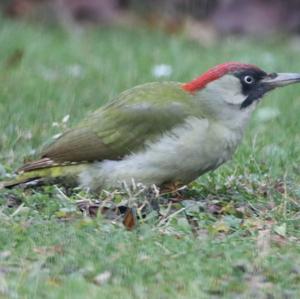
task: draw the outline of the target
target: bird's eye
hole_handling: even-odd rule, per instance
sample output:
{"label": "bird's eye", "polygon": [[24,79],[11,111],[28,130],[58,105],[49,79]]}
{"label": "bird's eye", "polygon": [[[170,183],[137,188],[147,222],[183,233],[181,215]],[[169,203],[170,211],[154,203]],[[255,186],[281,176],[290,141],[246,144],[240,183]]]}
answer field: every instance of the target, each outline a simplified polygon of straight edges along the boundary
{"label": "bird's eye", "polygon": [[251,76],[248,75],[244,77],[244,82],[248,84],[250,84],[254,83],[254,78]]}

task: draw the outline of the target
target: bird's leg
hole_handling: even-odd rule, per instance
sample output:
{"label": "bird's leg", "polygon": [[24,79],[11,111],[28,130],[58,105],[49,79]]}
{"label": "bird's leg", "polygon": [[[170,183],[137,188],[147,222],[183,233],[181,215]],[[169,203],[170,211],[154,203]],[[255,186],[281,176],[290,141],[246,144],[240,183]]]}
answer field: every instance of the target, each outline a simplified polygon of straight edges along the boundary
{"label": "bird's leg", "polygon": [[185,186],[182,182],[178,180],[179,181],[175,181],[164,183],[160,188],[160,195],[170,194],[172,196],[171,200],[175,202],[177,202],[183,200],[184,196],[183,197],[182,191],[185,187]]}

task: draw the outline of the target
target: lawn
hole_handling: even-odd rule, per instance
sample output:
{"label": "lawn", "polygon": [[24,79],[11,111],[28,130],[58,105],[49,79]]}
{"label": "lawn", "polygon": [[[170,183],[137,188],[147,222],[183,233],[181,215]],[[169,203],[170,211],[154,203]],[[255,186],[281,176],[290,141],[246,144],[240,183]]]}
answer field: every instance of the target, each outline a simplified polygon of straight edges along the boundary
{"label": "lawn", "polygon": [[[184,202],[174,204],[168,212],[168,204],[162,205],[163,219],[154,215],[140,221],[134,230],[128,231],[119,222],[106,219],[100,215],[93,218],[84,215],[77,209],[76,200],[90,197],[80,191],[67,194],[57,185],[31,190],[0,191],[0,298],[253,298],[300,298],[300,118],[300,85],[278,90],[267,96],[256,111],[242,144],[232,160],[217,170],[200,178],[187,189]],[[267,40],[226,39],[208,47],[188,40],[183,36],[168,36],[162,33],[144,29],[92,28],[68,32],[35,24],[15,23],[0,18],[0,177],[5,178],[30,155],[52,136],[81,119],[85,114],[100,106],[126,88],[149,81],[165,80],[188,81],[213,65],[227,61],[240,61],[256,64],[268,71],[300,72],[299,41],[282,38]],[[172,74],[166,78],[155,78],[153,68],[161,63],[171,66]]]}

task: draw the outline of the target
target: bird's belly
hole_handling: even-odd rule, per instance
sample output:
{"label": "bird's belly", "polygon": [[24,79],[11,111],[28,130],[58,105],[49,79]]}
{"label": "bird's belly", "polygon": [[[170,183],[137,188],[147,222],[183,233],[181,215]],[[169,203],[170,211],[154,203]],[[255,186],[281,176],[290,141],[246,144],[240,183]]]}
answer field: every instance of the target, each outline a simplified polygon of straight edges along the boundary
{"label": "bird's belly", "polygon": [[156,184],[159,185],[167,182],[180,181],[185,184],[195,179],[202,174],[209,170],[214,169],[229,159],[232,155],[240,139],[235,133],[223,126],[214,123],[212,124],[206,119],[193,118],[188,119],[185,125],[178,127],[163,135],[157,141],[147,145],[145,150],[130,155],[120,161],[106,161],[100,162],[92,166],[89,171],[85,171],[81,178],[83,185],[94,186],[115,186],[124,181],[130,184],[133,179],[146,185]]}

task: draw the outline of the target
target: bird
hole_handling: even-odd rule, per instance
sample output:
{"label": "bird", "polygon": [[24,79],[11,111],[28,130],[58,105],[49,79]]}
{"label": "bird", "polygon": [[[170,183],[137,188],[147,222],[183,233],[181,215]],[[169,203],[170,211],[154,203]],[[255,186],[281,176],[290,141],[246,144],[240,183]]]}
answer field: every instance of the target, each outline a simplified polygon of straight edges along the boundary
{"label": "bird", "polygon": [[170,81],[145,83],[126,90],[105,105],[91,113],[74,127],[66,130],[62,135],[41,149],[38,159],[26,163],[18,170],[15,178],[2,183],[2,188],[9,188],[35,181],[51,182],[56,179],[63,184],[70,180],[77,186],[94,191],[120,187],[123,183],[130,184],[134,181],[147,186],[155,185],[162,189],[172,186],[185,186],[207,172],[214,170],[231,158],[242,140],[245,129],[258,103],[266,93],[278,87],[300,82],[300,73],[268,73],[253,64],[234,62],[226,62],[213,67],[191,81],[184,83]]}

